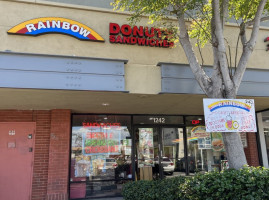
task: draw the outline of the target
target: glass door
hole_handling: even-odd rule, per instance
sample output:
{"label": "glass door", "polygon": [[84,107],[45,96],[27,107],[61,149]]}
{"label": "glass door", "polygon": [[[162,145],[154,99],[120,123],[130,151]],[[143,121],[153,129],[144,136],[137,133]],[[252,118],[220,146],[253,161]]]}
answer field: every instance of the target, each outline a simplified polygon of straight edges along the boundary
{"label": "glass door", "polygon": [[158,126],[156,127],[137,127],[135,133],[135,157],[136,169],[135,174],[136,180],[153,180],[182,175],[185,175],[187,167],[186,166],[185,157],[186,151],[185,153],[184,143],[183,128],[173,127],[168,127]]}
{"label": "glass door", "polygon": [[138,180],[150,180],[162,178],[162,169],[160,165],[161,151],[161,147],[159,130],[161,130],[157,127],[139,127],[135,129],[135,161],[136,165],[135,174],[135,179]]}
{"label": "glass door", "polygon": [[173,127],[162,127],[161,130],[162,141],[161,156],[161,167],[165,178],[166,177],[170,177],[174,176],[185,175],[186,169],[186,164],[185,155],[186,153],[184,147],[184,143],[183,128]]}
{"label": "glass door", "polygon": [[144,180],[161,179],[170,176],[184,175],[188,174],[188,163],[185,159],[187,155],[186,148],[186,135],[184,125],[184,118],[181,116],[150,115],[149,115],[139,115],[133,116],[134,132],[134,138],[133,142],[134,146],[134,156],[133,161],[135,164],[135,173],[133,169],[133,177],[135,177],[135,180]]}

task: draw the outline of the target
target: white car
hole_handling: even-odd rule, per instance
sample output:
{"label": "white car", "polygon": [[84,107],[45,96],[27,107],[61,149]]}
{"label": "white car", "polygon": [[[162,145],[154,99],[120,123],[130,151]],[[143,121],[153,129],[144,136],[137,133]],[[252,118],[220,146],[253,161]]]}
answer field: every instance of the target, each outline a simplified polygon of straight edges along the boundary
{"label": "white car", "polygon": [[113,158],[106,158],[106,163],[105,161],[104,168],[107,169],[114,169],[118,166],[115,159]]}
{"label": "white car", "polygon": [[[162,159],[162,163],[161,161],[162,165],[163,171],[165,174],[169,174],[172,175],[174,173],[175,167],[174,163],[167,157],[163,157]],[[155,157],[155,163],[157,168],[157,172],[158,170],[159,162],[157,157],[156,159]]]}
{"label": "white car", "polygon": [[164,173],[172,175],[174,173],[175,167],[174,163],[167,157],[163,157],[162,160],[162,165]]}
{"label": "white car", "polygon": [[98,166],[98,169],[102,170],[106,169],[104,170],[110,169],[114,169],[118,166],[115,159],[113,158],[106,158],[101,165]]}

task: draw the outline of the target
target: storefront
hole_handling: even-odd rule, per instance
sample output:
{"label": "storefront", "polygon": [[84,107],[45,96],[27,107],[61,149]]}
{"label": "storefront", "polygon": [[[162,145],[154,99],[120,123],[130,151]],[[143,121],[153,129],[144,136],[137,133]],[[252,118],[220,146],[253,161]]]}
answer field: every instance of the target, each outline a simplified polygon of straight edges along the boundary
{"label": "storefront", "polygon": [[[4,17],[0,19],[0,107],[0,160],[3,161],[0,168],[0,199],[64,200],[71,199],[119,196],[124,183],[137,180],[148,180],[178,176],[192,175],[197,171],[220,170],[227,166],[223,142],[220,134],[205,132],[202,99],[206,97],[194,78],[188,66],[188,62],[180,45],[173,44],[159,37],[159,29],[148,25],[146,18],[135,25],[130,25],[127,19],[130,14],[115,12],[110,9],[73,4],[67,4],[62,1],[0,0],[0,11]],[[268,35],[269,27],[261,27],[257,44],[238,92],[238,98],[254,99],[257,115],[258,133],[241,133],[241,138],[249,166],[262,166],[268,167],[268,152],[267,115],[269,91],[267,86],[269,73],[265,40]],[[205,69],[206,73],[211,73],[212,56],[210,52],[210,46],[203,47]],[[233,50],[236,44],[235,25],[229,23],[226,34]],[[178,21],[171,19],[174,24]]]}
{"label": "storefront", "polygon": [[[175,176],[179,176],[192,175],[196,172],[206,172],[214,170],[221,170],[229,167],[225,154],[224,146],[221,134],[217,133],[207,133],[205,129],[203,116],[151,115],[110,115],[74,114],[72,117],[72,133],[71,156],[70,183],[70,199],[88,198],[120,196],[120,192],[123,184],[129,181],[142,180],[150,180],[168,178]],[[247,135],[253,133],[241,133],[241,137],[243,145],[247,150]]]}

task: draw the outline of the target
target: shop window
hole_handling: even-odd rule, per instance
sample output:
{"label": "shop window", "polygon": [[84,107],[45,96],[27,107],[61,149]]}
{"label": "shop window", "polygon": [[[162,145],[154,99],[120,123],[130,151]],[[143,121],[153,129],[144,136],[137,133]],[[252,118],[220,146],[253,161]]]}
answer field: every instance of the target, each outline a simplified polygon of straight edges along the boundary
{"label": "shop window", "polygon": [[[188,159],[189,165],[189,171],[191,174],[199,171],[206,172],[214,170],[218,170],[219,171],[225,168],[229,167],[226,155],[225,148],[222,136],[222,133],[212,132],[206,132],[206,130],[203,117],[192,116],[190,117],[186,117],[186,121],[187,127],[186,126],[187,136]],[[243,146],[247,148],[247,142],[246,133],[238,133],[240,135]]]}
{"label": "shop window", "polygon": [[93,197],[100,197],[109,195],[115,196],[120,195],[122,184],[129,180],[132,180],[131,157],[131,148],[132,147],[130,125],[132,119],[128,116],[102,115],[73,115],[72,126],[72,136],[70,182],[70,199]]}

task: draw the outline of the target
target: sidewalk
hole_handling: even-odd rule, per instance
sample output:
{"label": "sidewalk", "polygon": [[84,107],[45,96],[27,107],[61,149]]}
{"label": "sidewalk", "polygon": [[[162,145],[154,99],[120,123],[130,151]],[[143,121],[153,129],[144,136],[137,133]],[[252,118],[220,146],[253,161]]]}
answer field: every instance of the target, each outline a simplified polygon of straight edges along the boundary
{"label": "sidewalk", "polygon": [[107,198],[96,198],[90,200],[123,200],[123,197],[111,197]]}

